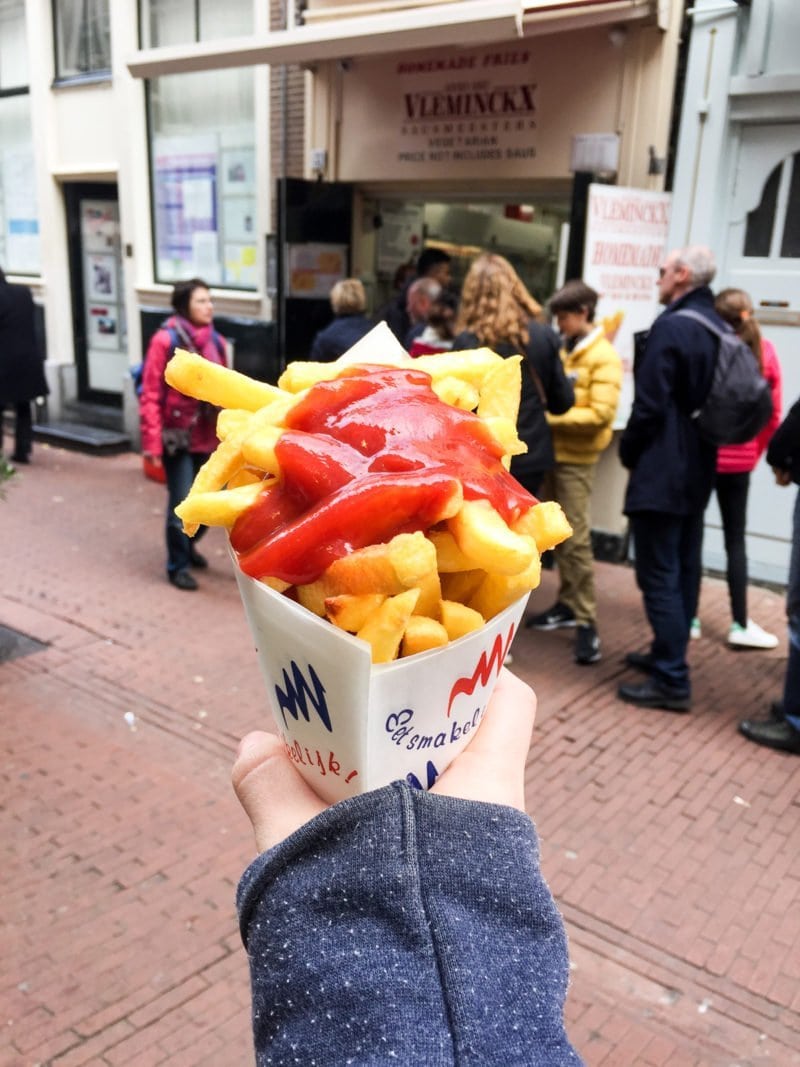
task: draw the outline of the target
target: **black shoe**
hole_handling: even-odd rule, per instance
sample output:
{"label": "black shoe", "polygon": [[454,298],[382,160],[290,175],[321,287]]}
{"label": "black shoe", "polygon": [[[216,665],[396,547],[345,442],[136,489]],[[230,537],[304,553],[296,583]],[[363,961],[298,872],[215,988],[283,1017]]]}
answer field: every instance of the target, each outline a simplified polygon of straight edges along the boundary
{"label": "black shoe", "polygon": [[204,569],[208,567],[208,560],[192,546],[190,553],[190,562],[191,566],[200,569]]}
{"label": "black shoe", "polygon": [[739,727],[740,732],[747,738],[752,741],[775,749],[800,755],[800,732],[784,719],[779,721],[764,721],[760,722],[747,720],[740,722]]}
{"label": "black shoe", "polygon": [[670,687],[664,686],[651,677],[642,683],[633,685],[629,684],[619,686],[618,691],[619,698],[629,703],[648,708],[655,708],[679,712],[685,712],[689,711],[691,704],[689,695]]}
{"label": "black shoe", "polygon": [[575,663],[582,665],[588,665],[598,662],[601,658],[600,641],[595,627],[590,624],[578,624],[577,628],[575,648]]}
{"label": "black shoe", "polygon": [[18,464],[29,464],[30,460],[29,454],[27,455],[21,455],[14,452],[11,457],[11,462]]}
{"label": "black shoe", "polygon": [[549,609],[541,614],[529,617],[525,623],[525,628],[532,628],[547,631],[559,628],[571,628],[577,625],[574,613],[570,607],[558,601]]}
{"label": "black shoe", "polygon": [[198,584],[192,575],[186,570],[178,570],[180,571],[168,572],[169,581],[177,588],[186,591],[192,591],[197,590]]}
{"label": "black shoe", "polygon": [[652,656],[648,653],[630,652],[625,655],[624,661],[628,667],[650,674],[653,669]]}
{"label": "black shoe", "polygon": [[784,714],[782,701],[773,701],[770,705],[768,715],[768,721],[775,722],[783,721],[784,717]]}

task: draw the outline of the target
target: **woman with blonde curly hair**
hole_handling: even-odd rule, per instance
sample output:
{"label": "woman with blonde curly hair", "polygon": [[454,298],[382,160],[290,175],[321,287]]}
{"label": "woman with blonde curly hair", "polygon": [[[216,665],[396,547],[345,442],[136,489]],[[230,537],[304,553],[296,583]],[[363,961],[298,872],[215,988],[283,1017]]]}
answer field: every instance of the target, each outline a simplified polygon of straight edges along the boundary
{"label": "woman with blonde curly hair", "polygon": [[558,336],[539,320],[541,307],[527,289],[509,261],[498,254],[483,253],[473,262],[463,284],[453,350],[489,347],[505,358],[518,354],[523,355],[521,400],[518,421],[518,435],[528,446],[528,453],[512,458],[511,471],[524,487],[536,497],[545,474],[555,463],[551,434],[544,411],[558,414],[568,411],[574,401],[573,386],[566,377],[560,357]]}

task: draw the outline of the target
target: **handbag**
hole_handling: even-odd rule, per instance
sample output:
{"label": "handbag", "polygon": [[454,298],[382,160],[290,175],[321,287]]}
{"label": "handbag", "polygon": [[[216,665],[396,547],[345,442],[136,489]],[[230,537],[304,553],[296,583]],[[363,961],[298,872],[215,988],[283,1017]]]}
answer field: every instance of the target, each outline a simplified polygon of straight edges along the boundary
{"label": "handbag", "polygon": [[180,451],[188,451],[190,445],[191,431],[191,427],[181,428],[162,429],[162,444],[164,453],[170,457],[174,456]]}

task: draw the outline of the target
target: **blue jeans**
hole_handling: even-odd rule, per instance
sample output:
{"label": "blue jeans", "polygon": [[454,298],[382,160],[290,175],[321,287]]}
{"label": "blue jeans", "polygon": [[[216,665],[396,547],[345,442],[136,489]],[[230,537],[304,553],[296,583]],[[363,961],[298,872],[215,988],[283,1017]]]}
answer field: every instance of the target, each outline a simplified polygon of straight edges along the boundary
{"label": "blue jeans", "polygon": [[630,524],[635,546],[637,583],[643,595],[645,611],[653,633],[651,646],[652,674],[656,681],[675,690],[677,695],[688,695],[690,691],[689,669],[686,659],[691,621],[696,612],[700,577],[703,524],[703,511],[683,516],[657,512],[641,512],[630,515]]}
{"label": "blue jeans", "polygon": [[[188,493],[197,472],[209,456],[204,453],[191,453],[181,449],[172,456],[164,454],[162,460],[166,477],[168,496],[166,519],[167,569],[168,575],[190,567],[192,548],[192,540],[183,532],[181,520],[175,515],[174,510],[184,499]],[[207,528],[201,525],[193,540],[198,541]]]}
{"label": "blue jeans", "polygon": [[784,684],[783,703],[784,715],[791,725],[800,731],[800,491],[795,500],[793,519],[793,531],[786,605],[788,620],[789,645],[787,666]]}

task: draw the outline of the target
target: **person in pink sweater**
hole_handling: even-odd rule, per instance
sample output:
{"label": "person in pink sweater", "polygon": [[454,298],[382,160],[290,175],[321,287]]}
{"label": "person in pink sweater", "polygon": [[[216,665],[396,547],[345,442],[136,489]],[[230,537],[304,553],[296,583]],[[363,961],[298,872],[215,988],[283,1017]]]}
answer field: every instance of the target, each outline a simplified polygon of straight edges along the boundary
{"label": "person in pink sweater", "polygon": [[[747,601],[748,572],[745,539],[747,508],[750,474],[765,451],[781,419],[781,370],[774,347],[770,341],[762,337],[753,313],[750,297],[742,289],[726,288],[718,294],[715,301],[716,311],[752,349],[771,388],[773,410],[769,421],[756,438],[742,444],[723,446],[718,449],[715,489],[722,521],[727,563],[727,579],[733,620],[728,635],[728,645],[738,649],[771,649],[777,646],[779,639],[748,618]],[[700,636],[699,619],[693,619],[691,636]]]}

